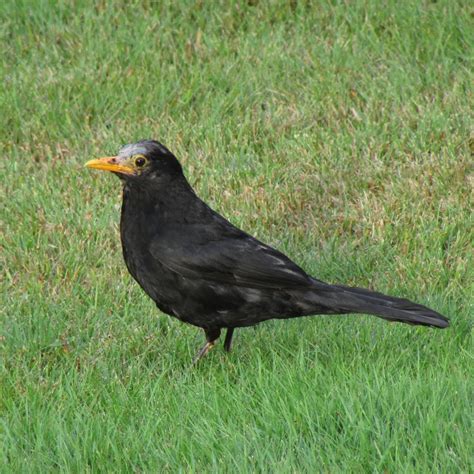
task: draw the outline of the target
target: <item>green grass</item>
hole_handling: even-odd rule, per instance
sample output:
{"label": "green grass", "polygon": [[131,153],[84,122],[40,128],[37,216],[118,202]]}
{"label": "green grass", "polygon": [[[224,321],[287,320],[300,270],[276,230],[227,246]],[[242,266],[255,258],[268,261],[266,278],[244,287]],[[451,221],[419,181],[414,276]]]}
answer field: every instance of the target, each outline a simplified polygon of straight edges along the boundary
{"label": "green grass", "polygon": [[[165,2],[159,5],[148,3],[7,1],[0,4],[1,80],[0,96],[2,297],[0,321],[0,472],[410,472],[473,472],[473,220],[472,131],[473,117],[473,7],[465,0],[416,1],[303,2]],[[122,144],[153,137],[168,145],[183,162],[187,176],[201,197],[239,226],[290,255],[310,273],[324,280],[370,287],[429,305],[450,317],[453,325],[445,331],[391,324],[369,316],[322,317],[272,322],[238,332],[234,352],[227,356],[220,345],[194,370],[188,364],[203,338],[199,331],[159,313],[128,275],[122,261],[118,231],[120,184],[114,177],[82,168],[89,158],[114,153]]]}

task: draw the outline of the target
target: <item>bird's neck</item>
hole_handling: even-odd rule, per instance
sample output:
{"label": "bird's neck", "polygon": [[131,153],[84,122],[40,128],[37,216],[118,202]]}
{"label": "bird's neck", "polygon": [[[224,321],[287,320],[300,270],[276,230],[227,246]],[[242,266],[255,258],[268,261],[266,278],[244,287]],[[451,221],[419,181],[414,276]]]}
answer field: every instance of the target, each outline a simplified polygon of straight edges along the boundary
{"label": "bird's neck", "polygon": [[178,223],[206,221],[212,212],[208,206],[198,198],[189,184],[184,177],[178,177],[165,183],[153,182],[135,187],[133,183],[128,183],[124,184],[123,197],[122,218],[139,215],[144,216],[146,221],[160,226],[168,224]]}

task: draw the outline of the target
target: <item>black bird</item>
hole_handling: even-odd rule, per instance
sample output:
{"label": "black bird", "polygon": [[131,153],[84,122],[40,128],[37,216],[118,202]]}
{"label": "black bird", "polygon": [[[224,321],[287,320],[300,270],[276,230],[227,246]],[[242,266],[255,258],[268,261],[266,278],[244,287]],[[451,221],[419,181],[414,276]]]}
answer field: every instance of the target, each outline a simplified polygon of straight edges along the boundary
{"label": "black bird", "polygon": [[285,255],[237,228],[213,210],[197,196],[184,176],[181,165],[173,154],[159,142],[150,139],[122,147],[117,156],[92,160],[86,163],[87,167],[110,171],[122,179],[123,187],[123,199],[120,228],[124,260],[130,273],[161,311],[204,330],[206,342],[194,359],[199,359],[211,349],[220,335],[221,329],[226,328],[225,349],[230,351],[233,332],[235,328],[255,325],[268,319],[284,319],[309,315],[359,313],[371,314],[387,320],[443,328],[449,326],[449,320],[437,312],[408,300],[389,296],[365,289],[328,284],[309,275]]}

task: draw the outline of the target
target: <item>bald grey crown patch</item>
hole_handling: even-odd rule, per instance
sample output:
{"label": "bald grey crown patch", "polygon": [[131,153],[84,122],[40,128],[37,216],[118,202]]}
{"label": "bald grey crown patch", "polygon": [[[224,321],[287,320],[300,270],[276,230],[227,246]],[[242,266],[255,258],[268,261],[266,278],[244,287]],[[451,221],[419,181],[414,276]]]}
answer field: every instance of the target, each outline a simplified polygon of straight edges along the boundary
{"label": "bald grey crown patch", "polygon": [[146,147],[138,143],[134,143],[136,144],[130,144],[126,145],[120,149],[119,154],[118,154],[120,158],[125,158],[133,156],[137,154],[145,154],[147,150],[146,151]]}
{"label": "bald grey crown patch", "polygon": [[159,153],[163,155],[167,155],[171,154],[167,148],[160,143],[156,141],[152,140],[142,140],[132,144],[128,144],[121,148],[119,152],[119,157],[123,158],[127,158],[134,155],[138,154],[142,154],[146,156],[152,153]]}

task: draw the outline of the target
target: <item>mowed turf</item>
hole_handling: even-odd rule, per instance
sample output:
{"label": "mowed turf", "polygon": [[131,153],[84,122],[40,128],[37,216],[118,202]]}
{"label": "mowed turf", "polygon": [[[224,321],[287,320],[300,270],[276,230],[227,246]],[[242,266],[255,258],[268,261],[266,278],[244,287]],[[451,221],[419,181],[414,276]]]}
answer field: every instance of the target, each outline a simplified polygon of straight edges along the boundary
{"label": "mowed turf", "polygon": [[[2,86],[0,91],[2,300],[0,322],[0,472],[16,472],[451,472],[473,472],[473,219],[472,132],[473,30],[472,7],[467,1],[347,2],[176,2],[150,3],[6,1],[0,4]],[[451,327],[443,331],[386,322],[370,316],[330,316],[271,322],[237,332],[234,351],[228,356],[219,345],[194,369],[189,361],[204,338],[201,331],[161,314],[128,274],[122,260],[119,237],[120,183],[116,178],[82,168],[87,159],[115,153],[122,144],[143,138],[158,138],[177,155],[198,194],[237,225],[288,254],[311,274],[327,281],[368,287],[426,304],[451,318]]]}

